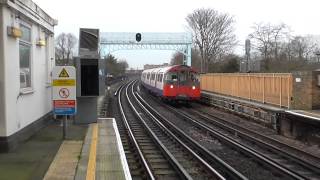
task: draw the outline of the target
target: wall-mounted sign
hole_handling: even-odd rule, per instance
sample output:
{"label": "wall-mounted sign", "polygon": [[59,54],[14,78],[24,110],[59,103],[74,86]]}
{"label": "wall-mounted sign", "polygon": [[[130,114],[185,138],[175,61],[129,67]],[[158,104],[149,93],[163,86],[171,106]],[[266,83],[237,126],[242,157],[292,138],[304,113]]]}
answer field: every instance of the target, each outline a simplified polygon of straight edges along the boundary
{"label": "wall-mounted sign", "polygon": [[52,84],[53,88],[52,90],[53,104],[53,110],[54,114],[59,115],[75,115],[76,113],[76,71],[74,67],[72,66],[56,66],[53,70],[53,74],[52,72],[53,78]]}
{"label": "wall-mounted sign", "polygon": [[302,81],[301,78],[295,78],[296,83],[297,82],[301,82]]}

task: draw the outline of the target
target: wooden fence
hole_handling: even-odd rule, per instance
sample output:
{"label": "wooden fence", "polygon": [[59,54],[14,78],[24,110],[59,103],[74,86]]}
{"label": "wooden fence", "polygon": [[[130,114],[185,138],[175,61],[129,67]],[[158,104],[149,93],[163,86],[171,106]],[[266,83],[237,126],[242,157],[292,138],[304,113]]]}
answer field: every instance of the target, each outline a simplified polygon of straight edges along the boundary
{"label": "wooden fence", "polygon": [[211,73],[209,74],[203,74],[200,76],[201,82],[201,90],[217,93],[224,95],[232,96],[254,101],[276,105],[281,107],[285,107],[290,108],[290,101],[292,94],[292,75],[288,73]]}

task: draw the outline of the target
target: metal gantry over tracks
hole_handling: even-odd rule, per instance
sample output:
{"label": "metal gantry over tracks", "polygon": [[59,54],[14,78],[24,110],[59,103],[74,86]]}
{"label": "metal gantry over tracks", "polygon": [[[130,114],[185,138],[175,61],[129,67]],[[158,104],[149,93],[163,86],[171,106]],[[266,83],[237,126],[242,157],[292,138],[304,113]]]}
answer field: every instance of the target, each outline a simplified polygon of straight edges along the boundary
{"label": "metal gantry over tracks", "polygon": [[106,55],[112,52],[120,50],[142,50],[146,49],[157,50],[172,50],[177,51],[185,55],[183,64],[191,66],[191,59],[192,37],[192,33],[164,33],[144,32],[140,33],[141,35],[141,41],[137,42],[136,39],[136,33],[128,32],[124,32],[120,33],[116,32],[101,32],[100,35],[100,46],[102,55]]}

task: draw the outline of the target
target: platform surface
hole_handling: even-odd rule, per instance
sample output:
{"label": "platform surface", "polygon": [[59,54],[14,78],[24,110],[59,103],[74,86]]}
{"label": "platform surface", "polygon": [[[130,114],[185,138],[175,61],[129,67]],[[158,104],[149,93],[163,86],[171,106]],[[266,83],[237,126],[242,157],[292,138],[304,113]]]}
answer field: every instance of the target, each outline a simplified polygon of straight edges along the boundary
{"label": "platform surface", "polygon": [[285,112],[296,116],[305,118],[310,119],[314,121],[316,121],[320,123],[320,110],[288,110]]}
{"label": "platform surface", "polygon": [[78,141],[66,140],[68,141],[63,141],[62,145],[61,145],[57,154],[54,160],[51,164],[44,178],[44,180],[73,180],[75,175],[76,165],[77,167],[78,159],[80,154],[82,143],[82,141]]}
{"label": "platform surface", "polygon": [[79,164],[75,179],[78,180],[86,179],[90,179],[94,178],[99,180],[108,179],[116,180],[131,179],[130,173],[122,146],[122,143],[118,131],[115,120],[112,118],[99,118],[98,123],[90,125],[83,147]]}

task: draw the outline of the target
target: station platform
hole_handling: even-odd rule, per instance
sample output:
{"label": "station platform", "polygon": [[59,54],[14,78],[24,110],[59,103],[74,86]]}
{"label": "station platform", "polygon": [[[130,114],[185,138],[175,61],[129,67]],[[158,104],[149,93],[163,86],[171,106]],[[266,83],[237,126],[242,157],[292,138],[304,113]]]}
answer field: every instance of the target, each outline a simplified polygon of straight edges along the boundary
{"label": "station platform", "polygon": [[235,97],[227,96],[206,91],[201,91],[201,102],[221,108],[234,113],[251,119],[257,122],[276,130],[277,126],[276,128],[277,119],[280,113],[284,112],[286,109],[268,104],[265,104],[253,101],[243,99]]}
{"label": "station platform", "polygon": [[291,139],[296,139],[306,143],[315,144],[320,144],[320,110],[293,110],[283,107],[276,106],[243,99],[235,97],[226,96],[205,91],[201,91],[201,102],[223,109],[238,115],[243,116],[247,118],[272,129],[278,134],[282,135]]}
{"label": "station platform", "polygon": [[309,120],[314,122],[316,123],[320,123],[320,110],[286,110],[285,112],[289,114],[303,118],[309,119]]}
{"label": "station platform", "polygon": [[115,120],[116,119],[110,118],[99,118],[97,123],[91,124],[90,125],[82,147],[81,155],[74,180],[87,180],[96,179],[131,180],[131,177],[128,165],[126,159],[125,154]]}

